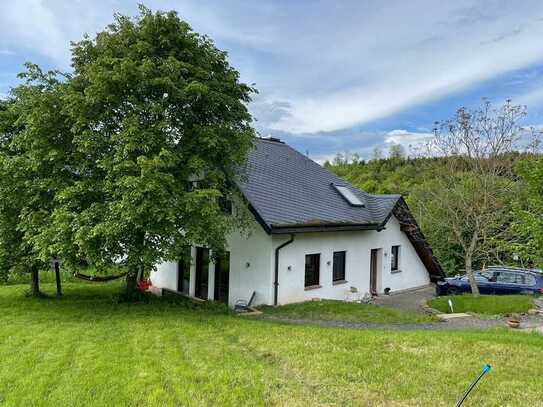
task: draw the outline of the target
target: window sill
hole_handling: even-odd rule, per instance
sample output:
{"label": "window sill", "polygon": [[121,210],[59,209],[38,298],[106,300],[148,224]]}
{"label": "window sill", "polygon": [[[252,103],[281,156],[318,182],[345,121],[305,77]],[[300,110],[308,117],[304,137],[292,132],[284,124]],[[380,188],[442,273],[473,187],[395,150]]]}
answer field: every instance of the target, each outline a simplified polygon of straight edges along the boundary
{"label": "window sill", "polygon": [[348,281],[346,280],[335,280],[337,281],[333,281],[333,285],[339,285],[348,283]]}
{"label": "window sill", "polygon": [[402,272],[403,271],[399,269],[397,270],[393,270],[392,269],[391,274],[397,274]]}
{"label": "window sill", "polygon": [[320,285],[313,285],[311,286],[307,286],[303,289],[306,291],[318,289],[323,287]]}

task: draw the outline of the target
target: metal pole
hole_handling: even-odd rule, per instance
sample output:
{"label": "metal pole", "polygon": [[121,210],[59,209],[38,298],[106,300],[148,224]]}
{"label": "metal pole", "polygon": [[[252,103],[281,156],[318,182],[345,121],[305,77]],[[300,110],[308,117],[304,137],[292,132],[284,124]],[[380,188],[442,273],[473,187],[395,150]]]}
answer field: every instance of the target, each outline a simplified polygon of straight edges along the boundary
{"label": "metal pole", "polygon": [[491,366],[488,364],[483,367],[483,368],[481,372],[477,378],[472,382],[468,389],[464,393],[462,398],[457,402],[456,407],[460,407],[466,399],[470,393],[484,375],[488,373],[491,369]]}
{"label": "metal pole", "polygon": [[61,296],[62,295],[61,288],[61,283],[59,266],[59,262],[55,260],[54,264],[55,272],[56,284],[57,292],[57,296]]}

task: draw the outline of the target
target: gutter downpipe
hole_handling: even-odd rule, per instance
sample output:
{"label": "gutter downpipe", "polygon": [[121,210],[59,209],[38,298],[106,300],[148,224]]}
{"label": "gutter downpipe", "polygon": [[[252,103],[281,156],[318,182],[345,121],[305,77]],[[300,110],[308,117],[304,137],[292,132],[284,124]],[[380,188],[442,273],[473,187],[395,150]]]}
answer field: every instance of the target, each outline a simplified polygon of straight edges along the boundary
{"label": "gutter downpipe", "polygon": [[279,276],[279,251],[284,247],[290,244],[294,241],[294,234],[292,233],[289,240],[283,243],[275,249],[275,258],[274,281],[274,306],[277,306],[278,302],[278,288],[279,284],[278,280]]}

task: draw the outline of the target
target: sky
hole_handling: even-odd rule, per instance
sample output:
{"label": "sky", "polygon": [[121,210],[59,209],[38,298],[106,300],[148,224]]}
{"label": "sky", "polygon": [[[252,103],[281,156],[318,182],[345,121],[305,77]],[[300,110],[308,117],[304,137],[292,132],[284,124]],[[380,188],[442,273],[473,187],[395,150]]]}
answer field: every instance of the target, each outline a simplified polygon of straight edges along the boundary
{"label": "sky", "polygon": [[[139,0],[153,10],[174,10],[198,32],[210,36],[219,48],[228,52],[231,65],[240,72],[242,82],[254,83],[259,92],[249,106],[259,135],[278,137],[320,162],[333,157],[339,152],[359,153],[363,158],[370,157],[375,146],[385,151],[395,142],[408,148],[428,137],[435,121],[448,119],[459,106],[476,107],[485,96],[498,105],[510,98],[514,103],[527,105],[526,125],[542,126],[543,120],[543,1],[431,1],[265,0]],[[27,60],[48,69],[70,70],[70,41],[77,41],[86,33],[92,36],[111,22],[114,14],[137,15],[137,2],[122,0],[19,0],[0,2],[0,97],[5,97],[18,82],[16,77]]]}

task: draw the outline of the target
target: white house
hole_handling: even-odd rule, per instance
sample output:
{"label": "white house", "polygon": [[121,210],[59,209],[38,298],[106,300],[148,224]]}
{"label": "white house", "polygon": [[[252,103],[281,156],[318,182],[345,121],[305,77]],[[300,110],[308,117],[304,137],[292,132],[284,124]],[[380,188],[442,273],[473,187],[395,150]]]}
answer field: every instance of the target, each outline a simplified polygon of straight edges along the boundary
{"label": "white house", "polygon": [[191,247],[192,263],[164,262],[151,275],[152,284],[156,287],[180,291],[190,296],[227,302],[231,307],[239,300],[247,300],[255,293],[253,304],[284,304],[319,298],[343,300],[352,297],[352,291],[376,295],[424,286],[443,277],[443,272],[401,195],[372,195],[359,190],[279,140],[259,138],[250,154],[244,179],[238,186],[254,218],[250,234],[234,233],[228,237],[228,253],[215,264],[210,261],[209,251],[202,247]]}

